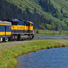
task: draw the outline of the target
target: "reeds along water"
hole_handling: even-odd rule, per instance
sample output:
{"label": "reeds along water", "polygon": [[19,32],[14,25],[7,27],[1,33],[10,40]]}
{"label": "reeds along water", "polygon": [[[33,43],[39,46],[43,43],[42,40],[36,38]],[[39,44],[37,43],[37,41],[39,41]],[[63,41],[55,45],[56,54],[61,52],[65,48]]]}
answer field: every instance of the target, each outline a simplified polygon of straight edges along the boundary
{"label": "reeds along water", "polygon": [[61,35],[59,36],[64,35],[66,35],[64,36],[68,35],[68,31],[62,30],[57,31],[53,30],[34,30],[34,34],[37,35],[54,35],[52,36]]}

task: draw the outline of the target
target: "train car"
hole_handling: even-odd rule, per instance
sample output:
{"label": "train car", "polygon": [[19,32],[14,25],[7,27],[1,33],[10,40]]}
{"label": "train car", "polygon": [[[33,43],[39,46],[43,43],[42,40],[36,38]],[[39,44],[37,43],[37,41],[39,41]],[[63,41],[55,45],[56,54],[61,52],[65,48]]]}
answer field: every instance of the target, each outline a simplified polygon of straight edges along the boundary
{"label": "train car", "polygon": [[33,23],[29,21],[20,21],[16,19],[15,19],[11,21],[12,25],[11,24],[12,35],[12,39],[19,40],[20,40],[21,36],[26,35],[29,37],[26,39],[33,39],[34,38],[33,31]]}
{"label": "train car", "polygon": [[0,21],[0,42],[4,41],[8,41],[11,36],[11,22],[5,21]]}
{"label": "train car", "polygon": [[[22,36],[27,36],[26,39],[33,39],[34,38],[33,29],[33,22],[29,21],[25,21],[14,19],[10,21],[0,21],[0,42],[5,41],[15,40],[19,40],[23,37]],[[23,39],[24,39],[25,38],[23,38]]]}

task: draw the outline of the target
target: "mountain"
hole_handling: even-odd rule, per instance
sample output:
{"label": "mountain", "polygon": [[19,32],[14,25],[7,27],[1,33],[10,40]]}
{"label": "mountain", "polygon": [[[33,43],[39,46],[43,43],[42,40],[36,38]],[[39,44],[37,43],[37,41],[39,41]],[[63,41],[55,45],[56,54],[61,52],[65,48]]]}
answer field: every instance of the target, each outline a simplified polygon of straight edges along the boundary
{"label": "mountain", "polygon": [[34,28],[37,29],[46,29],[53,30],[57,30],[61,29],[66,30],[68,29],[68,0],[1,0],[0,3],[0,19],[8,19],[17,18],[21,20],[29,20],[34,22]]}

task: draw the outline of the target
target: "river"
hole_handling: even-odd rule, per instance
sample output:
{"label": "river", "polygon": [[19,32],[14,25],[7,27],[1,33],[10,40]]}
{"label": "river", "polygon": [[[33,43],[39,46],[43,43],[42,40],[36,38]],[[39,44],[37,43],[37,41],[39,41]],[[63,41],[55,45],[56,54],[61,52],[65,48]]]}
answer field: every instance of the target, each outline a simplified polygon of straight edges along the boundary
{"label": "river", "polygon": [[43,39],[52,39],[57,38],[55,39],[59,38],[64,39],[68,39],[68,36],[62,35],[63,36],[59,35],[54,36],[50,35],[35,35],[34,39],[40,38]]}
{"label": "river", "polygon": [[46,49],[35,52],[29,53],[22,56],[20,56],[17,58],[18,62],[18,64],[16,68],[68,68],[68,47],[62,47],[60,48],[56,48]]}

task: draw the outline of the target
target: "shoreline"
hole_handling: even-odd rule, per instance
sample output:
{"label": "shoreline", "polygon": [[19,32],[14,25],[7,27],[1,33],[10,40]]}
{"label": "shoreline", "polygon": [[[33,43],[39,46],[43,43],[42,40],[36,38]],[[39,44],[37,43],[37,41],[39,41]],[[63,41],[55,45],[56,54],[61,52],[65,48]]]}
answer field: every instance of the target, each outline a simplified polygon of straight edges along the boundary
{"label": "shoreline", "polygon": [[51,35],[55,36],[58,35],[63,36],[63,35],[67,36],[68,35],[68,31],[66,30],[60,30],[62,31],[58,30],[59,31],[51,30],[47,30],[35,29],[34,31],[34,35]]}
{"label": "shoreline", "polygon": [[[13,42],[13,43],[11,42],[9,43],[7,41],[6,46],[5,43],[4,44],[3,43],[0,45],[0,54],[2,55],[0,56],[0,68],[15,68],[18,62],[15,58],[16,58],[22,55],[26,54],[31,52],[35,52],[42,49],[50,49],[50,48],[55,48],[55,47],[67,47],[68,46],[68,41],[67,40],[61,39],[59,41],[58,39],[52,39],[52,40],[51,39],[42,40],[40,39],[40,40],[31,40],[31,41],[15,41],[15,42]],[[18,42],[18,43],[15,43]],[[12,44],[11,44],[12,43]]]}

